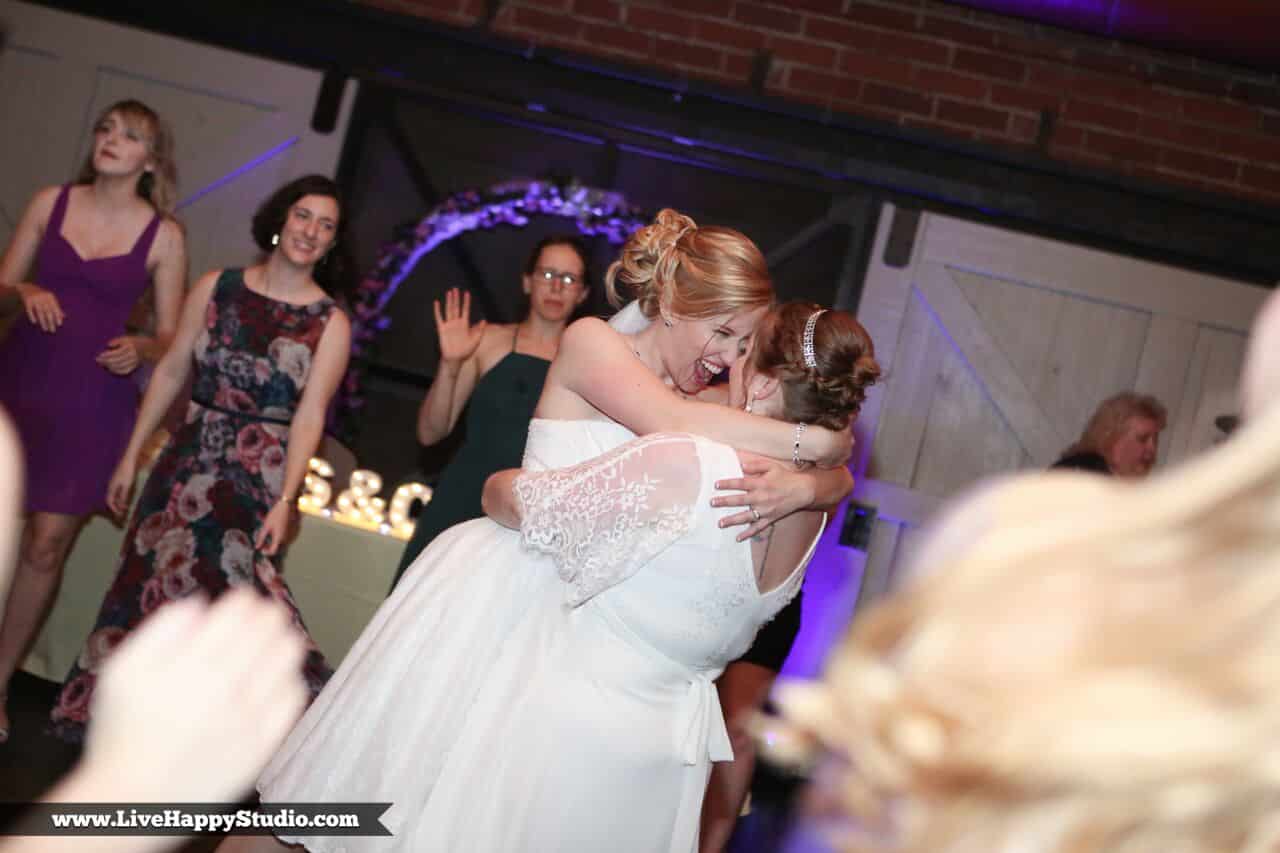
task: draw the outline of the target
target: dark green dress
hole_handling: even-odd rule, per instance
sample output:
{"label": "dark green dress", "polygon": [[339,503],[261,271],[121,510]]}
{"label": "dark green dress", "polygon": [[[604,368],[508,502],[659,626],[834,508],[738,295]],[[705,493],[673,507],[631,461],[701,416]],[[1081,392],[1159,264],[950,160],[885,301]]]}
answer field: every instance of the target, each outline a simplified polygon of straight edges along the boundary
{"label": "dark green dress", "polygon": [[481,499],[484,483],[490,475],[504,469],[521,467],[529,425],[551,364],[547,360],[515,351],[518,330],[511,351],[478,380],[469,402],[466,441],[442,473],[433,491],[433,498],[423,509],[397,569],[393,588],[407,568],[436,536],[453,525],[482,516]]}

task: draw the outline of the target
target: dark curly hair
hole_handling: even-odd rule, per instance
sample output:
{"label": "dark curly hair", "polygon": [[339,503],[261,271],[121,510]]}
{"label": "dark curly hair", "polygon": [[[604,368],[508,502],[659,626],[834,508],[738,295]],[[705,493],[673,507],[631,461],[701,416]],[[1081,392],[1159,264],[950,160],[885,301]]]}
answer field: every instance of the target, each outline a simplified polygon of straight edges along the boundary
{"label": "dark curly hair", "polygon": [[321,262],[316,265],[312,274],[317,284],[331,296],[337,298],[347,296],[351,289],[350,273],[352,266],[350,259],[345,198],[337,184],[331,178],[316,174],[298,178],[282,186],[260,205],[252,219],[251,232],[255,243],[265,252],[270,253],[274,248],[272,240],[282,229],[292,207],[302,197],[313,195],[333,198],[337,202],[339,214],[334,243]]}
{"label": "dark curly hair", "polygon": [[813,339],[816,368],[806,367],[803,357],[803,337],[808,318],[822,307],[809,303],[792,302],[779,305],[769,311],[755,329],[751,363],[757,371],[780,381],[783,398],[784,418],[789,421],[813,424],[837,430],[846,428],[857,415],[865,399],[866,390],[880,378],[880,368],[875,359],[872,340],[866,331],[850,313],[840,310],[827,310],[817,318]]}

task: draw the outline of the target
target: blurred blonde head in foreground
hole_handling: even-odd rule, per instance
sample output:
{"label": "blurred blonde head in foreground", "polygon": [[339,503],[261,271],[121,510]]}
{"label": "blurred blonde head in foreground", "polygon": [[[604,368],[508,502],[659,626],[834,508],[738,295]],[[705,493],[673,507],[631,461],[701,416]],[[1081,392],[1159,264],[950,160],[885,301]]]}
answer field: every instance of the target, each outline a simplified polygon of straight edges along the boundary
{"label": "blurred blonde head in foreground", "polygon": [[817,685],[792,686],[778,695],[790,721],[849,762],[830,785],[855,829],[844,838],[845,849],[951,853],[1161,853],[1274,850],[1280,837],[1280,403],[1280,302],[1271,298],[1256,323],[1243,378],[1244,425],[1231,440],[1187,465],[1142,482],[1122,483],[1072,473],[1013,478],[960,505],[943,528],[975,530],[965,544],[951,548],[920,580],[860,617]]}

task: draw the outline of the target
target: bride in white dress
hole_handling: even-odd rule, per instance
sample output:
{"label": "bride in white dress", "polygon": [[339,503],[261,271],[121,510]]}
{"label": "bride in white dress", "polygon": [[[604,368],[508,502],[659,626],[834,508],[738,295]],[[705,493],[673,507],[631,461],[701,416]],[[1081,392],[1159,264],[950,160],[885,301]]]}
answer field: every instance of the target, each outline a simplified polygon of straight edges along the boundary
{"label": "bride in white dress", "polygon": [[[599,458],[567,469],[499,473],[486,484],[485,503],[491,518],[520,529],[526,548],[552,555],[561,581],[558,600],[539,603],[548,613],[504,658],[493,687],[502,699],[477,703],[498,713],[470,720],[425,815],[433,850],[690,851],[696,849],[701,807],[711,763],[732,758],[713,680],[751,645],[757,631],[795,595],[826,520],[822,512],[793,513],[750,542],[737,542],[707,501],[718,480],[741,474],[736,453],[728,446],[686,434],[657,434],[636,439]],[[730,403],[768,417],[847,426],[879,372],[866,331],[847,313],[792,303],[773,310],[761,321],[749,350],[730,368]]]}
{"label": "bride in white dress", "polygon": [[[482,766],[488,759],[468,747],[494,721],[520,713],[511,703],[541,655],[554,647],[564,620],[541,617],[562,612],[563,587],[555,557],[525,549],[520,534],[482,518],[448,530],[419,557],[258,781],[263,802],[392,802],[384,819],[393,838],[322,837],[286,838],[313,851],[401,850],[574,849],[555,843],[549,848],[497,840],[454,841],[441,825],[464,815],[443,804],[487,798],[491,783],[519,791],[521,767]],[[621,316],[632,324],[627,335],[597,320],[581,320],[567,330],[547,381],[526,449],[527,468],[565,468],[608,452],[640,433],[677,429],[707,435],[774,457],[816,458],[829,465],[842,462],[851,446],[848,431],[798,427],[683,398],[671,391],[694,391],[732,362],[771,299],[770,281],[760,251],[737,231],[696,227],[687,218],[665,210],[654,224],[633,236],[609,276],[637,290],[637,304]],[[835,504],[848,491],[849,477],[842,468],[816,475],[769,476],[751,495],[763,526],[802,507]],[[498,809],[493,831],[529,819],[529,798]],[[223,844],[226,849],[280,849],[270,838],[234,837]],[[455,787],[460,773],[475,771],[480,787],[466,792]],[[713,691],[703,691],[705,720],[718,715]],[[705,514],[709,490],[701,489],[695,509]]]}

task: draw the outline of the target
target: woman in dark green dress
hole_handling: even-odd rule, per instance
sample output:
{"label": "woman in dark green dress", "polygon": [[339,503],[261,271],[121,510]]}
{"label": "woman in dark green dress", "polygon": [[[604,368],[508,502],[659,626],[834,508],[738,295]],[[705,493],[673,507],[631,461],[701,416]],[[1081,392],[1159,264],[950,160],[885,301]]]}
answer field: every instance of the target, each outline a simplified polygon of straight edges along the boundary
{"label": "woman in dark green dress", "polygon": [[547,372],[569,319],[587,296],[586,248],[576,237],[554,236],[541,240],[529,255],[523,271],[523,289],[530,301],[529,311],[517,325],[470,324],[470,295],[453,289],[447,292],[443,311],[438,300],[434,306],[441,356],[436,375],[418,414],[417,439],[427,447],[450,435],[469,400],[466,442],[444,470],[435,486],[433,499],[423,509],[399,565],[393,585],[427,545],[446,528],[483,515],[480,502],[484,481],[496,471],[521,466],[528,426],[541,393]]}

